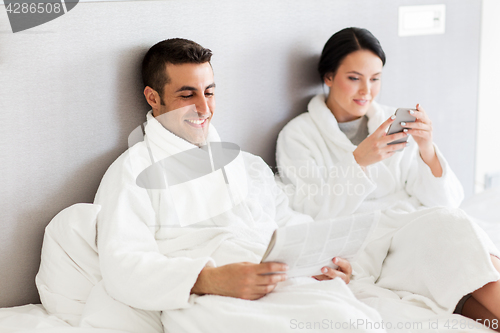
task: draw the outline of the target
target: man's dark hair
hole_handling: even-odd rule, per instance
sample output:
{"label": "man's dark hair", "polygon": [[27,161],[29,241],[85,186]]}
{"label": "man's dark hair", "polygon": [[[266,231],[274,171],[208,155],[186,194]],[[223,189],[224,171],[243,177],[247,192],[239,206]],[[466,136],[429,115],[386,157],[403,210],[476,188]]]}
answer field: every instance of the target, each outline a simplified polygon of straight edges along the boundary
{"label": "man's dark hair", "polygon": [[330,73],[335,74],[342,61],[349,54],[359,50],[368,50],[372,52],[382,60],[384,66],[387,58],[378,40],[367,30],[362,28],[350,27],[339,31],[330,37],[323,49],[318,66],[318,71],[322,80],[324,80],[325,76]]}
{"label": "man's dark hair", "polygon": [[167,63],[176,65],[188,63],[201,64],[210,61],[212,54],[212,50],[204,48],[200,45],[190,40],[179,38],[175,38],[162,41],[156,44],[149,49],[144,58],[142,64],[142,75],[144,86],[148,86],[157,91],[162,99],[164,86],[170,82],[170,78],[167,76],[166,67]]}

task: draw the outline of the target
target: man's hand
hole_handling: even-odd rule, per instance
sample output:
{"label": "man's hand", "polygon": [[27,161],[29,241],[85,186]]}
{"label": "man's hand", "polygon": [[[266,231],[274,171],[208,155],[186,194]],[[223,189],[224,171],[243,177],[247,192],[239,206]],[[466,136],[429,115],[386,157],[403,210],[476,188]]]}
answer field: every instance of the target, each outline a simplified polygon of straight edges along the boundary
{"label": "man's hand", "polygon": [[332,258],[332,262],[338,266],[337,270],[330,267],[322,267],[322,275],[312,276],[318,280],[329,280],[338,277],[342,278],[346,284],[348,284],[352,275],[352,269],[351,264],[347,260],[340,258]]}
{"label": "man's hand", "polygon": [[230,264],[218,267],[205,267],[200,273],[196,282],[190,293],[201,295],[206,294],[211,294],[253,300],[259,299],[274,290],[278,282],[285,281],[287,277],[284,273],[288,268],[286,264],[272,262],[268,263],[255,264],[246,262]]}

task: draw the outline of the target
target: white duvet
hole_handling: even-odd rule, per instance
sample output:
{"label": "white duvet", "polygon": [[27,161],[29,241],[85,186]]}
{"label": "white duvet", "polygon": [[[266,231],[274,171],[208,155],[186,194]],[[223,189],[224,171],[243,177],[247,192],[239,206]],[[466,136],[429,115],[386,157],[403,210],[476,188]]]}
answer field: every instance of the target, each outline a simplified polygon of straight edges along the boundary
{"label": "white duvet", "polygon": [[[383,316],[384,328],[390,326],[389,332],[491,332],[473,321],[457,315],[446,313],[438,314],[420,302],[372,285],[371,289],[365,289],[365,293],[358,294],[362,301],[378,310]],[[60,314],[49,313],[42,305],[28,305],[19,307],[0,309],[0,333],[21,332],[60,333],[67,332],[96,333],[116,333],[120,331],[92,328],[76,328],[59,318]],[[55,219],[51,223],[65,225],[69,229],[74,227],[73,223],[88,226],[70,234],[68,241],[64,246],[71,244],[75,237],[79,239],[86,239],[88,243],[95,241],[95,219],[85,220],[85,216],[90,217],[101,208],[93,205],[76,205],[68,208],[65,212],[72,211],[78,215],[72,215],[71,220]],[[79,251],[80,255],[65,258],[61,257],[61,252],[52,250],[56,248],[52,245],[48,251],[44,251],[42,255],[42,262],[51,263],[50,258],[57,256],[66,261],[67,266],[61,265],[49,269],[56,275],[48,276],[53,284],[67,283],[69,276],[76,277],[77,267],[68,263],[95,260],[90,251]],[[499,192],[489,192],[468,201],[465,208],[469,211],[474,211],[479,208],[486,208],[489,215],[493,221],[500,221],[500,209],[497,201]],[[117,316],[122,323],[127,319],[133,324],[142,322],[134,311],[128,313],[129,317],[124,317],[122,311],[115,309],[109,309],[114,312],[103,312],[103,316]],[[483,225],[488,231],[499,227],[497,223],[484,221]],[[291,322],[298,328],[293,331],[300,332],[298,326],[310,323],[309,321]],[[62,228],[57,230],[60,237],[67,236],[69,231]],[[308,313],[313,309],[304,304],[304,313]],[[73,316],[81,317],[81,313],[73,313]],[[484,207],[484,202],[490,202],[489,207]],[[62,288],[58,292],[66,292]],[[86,279],[84,274],[80,278]],[[305,329],[301,331],[314,331]],[[205,324],[211,324],[211,320]],[[87,213],[81,211],[86,209]],[[37,280],[44,283],[42,279]],[[301,292],[299,287],[297,293]],[[203,303],[201,308],[203,312]]]}

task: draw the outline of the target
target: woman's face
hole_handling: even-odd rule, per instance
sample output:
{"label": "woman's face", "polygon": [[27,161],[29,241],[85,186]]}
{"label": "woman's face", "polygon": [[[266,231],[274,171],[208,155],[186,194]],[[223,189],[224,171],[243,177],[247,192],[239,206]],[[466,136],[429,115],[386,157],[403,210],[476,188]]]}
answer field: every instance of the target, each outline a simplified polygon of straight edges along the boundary
{"label": "woman's face", "polygon": [[357,119],[365,115],[369,108],[373,100],[379,93],[381,82],[381,77],[383,64],[380,58],[370,51],[366,50],[360,50],[349,54],[344,59],[335,73],[330,73],[325,76],[325,83],[330,89],[326,104],[334,115],[338,122],[345,122]]}

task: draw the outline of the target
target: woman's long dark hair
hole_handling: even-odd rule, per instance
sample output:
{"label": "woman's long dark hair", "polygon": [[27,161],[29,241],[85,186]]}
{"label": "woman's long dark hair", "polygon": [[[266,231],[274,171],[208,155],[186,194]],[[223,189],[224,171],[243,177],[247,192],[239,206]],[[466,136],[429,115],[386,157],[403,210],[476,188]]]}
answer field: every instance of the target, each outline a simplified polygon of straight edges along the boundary
{"label": "woman's long dark hair", "polygon": [[330,37],[323,49],[318,65],[318,69],[322,82],[327,74],[336,72],[342,60],[349,54],[359,50],[369,50],[379,57],[384,65],[386,60],[385,54],[378,40],[367,30],[362,28],[350,27],[339,31]]}

